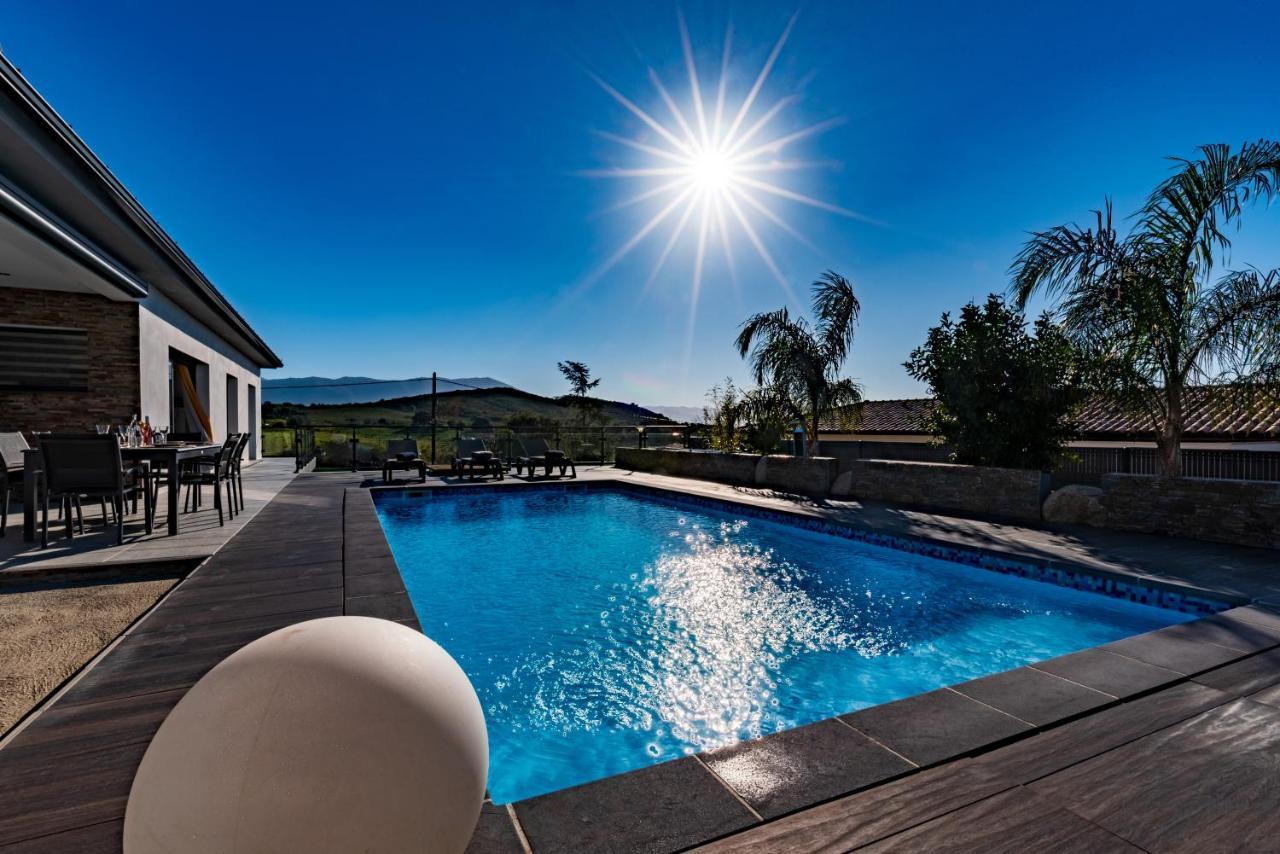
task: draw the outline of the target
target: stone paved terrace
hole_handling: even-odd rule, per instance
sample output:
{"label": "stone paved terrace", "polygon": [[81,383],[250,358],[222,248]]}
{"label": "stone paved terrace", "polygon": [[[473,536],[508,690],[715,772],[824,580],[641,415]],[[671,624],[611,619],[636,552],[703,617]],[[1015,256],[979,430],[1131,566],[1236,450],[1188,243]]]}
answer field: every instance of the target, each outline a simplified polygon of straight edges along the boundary
{"label": "stone paved terrace", "polygon": [[[667,851],[706,845],[713,851],[897,850],[1265,850],[1280,832],[1280,616],[1257,605],[790,731],[510,805],[485,804],[472,851]],[[259,636],[302,620],[347,612],[418,624],[364,487],[377,480],[354,475],[304,474],[295,478],[97,662],[0,745],[0,852],[117,852],[131,778],[154,731],[187,689],[222,658]],[[1049,531],[850,504],[816,504],[710,484],[598,469],[582,471],[582,480],[617,478],[843,520],[894,533],[1149,577],[1162,583],[1220,590],[1240,600],[1268,600],[1280,594],[1274,553],[1092,532]]]}

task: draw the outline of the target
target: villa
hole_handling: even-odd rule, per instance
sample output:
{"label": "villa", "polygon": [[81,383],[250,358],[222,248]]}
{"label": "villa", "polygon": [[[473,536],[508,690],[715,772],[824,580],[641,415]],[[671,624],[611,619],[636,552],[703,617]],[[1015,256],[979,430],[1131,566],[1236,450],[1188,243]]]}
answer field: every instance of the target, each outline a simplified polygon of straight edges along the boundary
{"label": "villa", "polygon": [[0,58],[0,431],[91,431],[96,424],[123,425],[134,417],[147,418],[154,427],[219,442],[229,433],[250,433],[247,458],[260,456],[261,369],[282,367],[282,361],[6,57]]}
{"label": "villa", "polygon": [[[1160,472],[1151,439],[1158,427],[1092,404],[1072,445],[979,466],[936,444],[923,425],[934,398],[873,401],[832,413],[829,401],[858,400],[843,368],[860,310],[853,283],[831,270],[814,283],[813,323],[778,309],[745,322],[736,349],[756,365],[752,405],[704,426],[676,425],[632,404],[634,422],[600,416],[599,380],[582,361],[557,364],[573,393],[529,411],[438,425],[435,408],[377,400],[379,424],[336,426],[262,414],[262,372],[282,360],[4,56],[0,62],[0,510],[23,521],[0,530],[0,854],[217,854],[245,852],[495,854],[889,852],[1191,852],[1280,850],[1280,408],[1227,402],[1209,387],[1190,386],[1182,468],[1174,415]],[[733,187],[733,148],[700,164],[697,187]],[[466,296],[477,340],[498,308],[487,279]],[[1006,437],[1019,453],[1060,423],[1062,409],[1042,409],[1043,419]],[[421,292],[377,302],[389,319],[420,318]],[[113,431],[138,417],[169,436]],[[317,454],[316,433],[345,454]],[[1280,310],[1237,332],[1278,323]]]}

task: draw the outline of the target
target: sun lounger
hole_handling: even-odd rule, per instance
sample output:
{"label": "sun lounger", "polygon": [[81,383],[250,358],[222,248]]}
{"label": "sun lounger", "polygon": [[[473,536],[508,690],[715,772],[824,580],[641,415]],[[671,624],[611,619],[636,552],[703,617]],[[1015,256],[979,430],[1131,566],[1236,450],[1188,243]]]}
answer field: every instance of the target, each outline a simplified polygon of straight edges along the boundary
{"label": "sun lounger", "polygon": [[383,481],[388,484],[394,480],[394,471],[417,471],[420,482],[425,482],[427,474],[427,462],[421,458],[416,440],[409,438],[401,440],[388,440],[386,456],[382,471]]}
{"label": "sun lounger", "polygon": [[504,467],[501,459],[485,447],[482,439],[458,439],[455,457],[452,466],[453,474],[460,477],[466,475],[474,480],[478,471],[485,476],[495,476],[499,479],[504,478]]}
{"label": "sun lounger", "polygon": [[534,477],[538,468],[544,469],[544,476],[550,477],[554,468],[558,468],[560,476],[564,476],[567,471],[572,471],[572,477],[576,479],[576,463],[561,450],[552,449],[544,438],[518,438],[524,454],[515,462],[516,475],[520,475],[522,468],[527,468],[527,477]]}

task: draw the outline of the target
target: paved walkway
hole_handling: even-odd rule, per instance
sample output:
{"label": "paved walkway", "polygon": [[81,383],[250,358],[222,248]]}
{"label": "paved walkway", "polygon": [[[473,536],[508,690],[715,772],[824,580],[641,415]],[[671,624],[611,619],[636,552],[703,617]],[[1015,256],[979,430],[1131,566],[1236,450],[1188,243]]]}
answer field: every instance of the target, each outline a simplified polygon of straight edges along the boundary
{"label": "paved walkway", "polygon": [[152,535],[145,534],[141,510],[126,517],[125,544],[116,546],[114,525],[103,531],[99,507],[91,504],[84,507],[86,532],[68,540],[63,537],[61,524],[50,520],[50,546],[41,550],[39,542],[27,543],[22,538],[22,505],[11,506],[6,534],[0,541],[0,578],[8,570],[35,570],[122,566],[153,561],[174,562],[209,557],[247,525],[294,477],[293,459],[269,458],[248,465],[243,469],[245,509],[232,518],[227,514],[224,525],[219,525],[217,511],[213,507],[210,488],[204,489],[204,501],[200,510],[181,514],[178,536],[167,536],[166,503],[162,492]]}

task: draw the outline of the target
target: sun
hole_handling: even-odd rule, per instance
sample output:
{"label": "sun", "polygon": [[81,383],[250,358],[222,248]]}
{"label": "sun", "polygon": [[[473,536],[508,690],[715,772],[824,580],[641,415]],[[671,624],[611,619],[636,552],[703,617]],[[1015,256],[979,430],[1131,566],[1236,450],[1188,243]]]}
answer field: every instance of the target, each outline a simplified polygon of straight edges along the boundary
{"label": "sun", "polygon": [[703,191],[715,193],[729,189],[737,183],[739,178],[732,159],[724,151],[714,149],[700,152],[689,159],[689,174],[694,183]]}
{"label": "sun", "polygon": [[666,237],[644,290],[652,284],[684,237],[696,242],[691,283],[690,335],[710,246],[717,243],[732,272],[734,240],[743,238],[794,303],[796,297],[765,242],[762,227],[776,228],[811,249],[817,249],[770,204],[795,203],[870,222],[869,218],[792,190],[782,179],[791,172],[833,166],[832,162],[783,159],[796,144],[842,123],[837,117],[789,130],[781,129],[800,99],[796,93],[782,95],[761,109],[769,77],[796,23],[793,15],[747,91],[730,94],[732,30],[726,32],[715,85],[704,87],[683,15],[678,16],[688,95],[678,101],[654,69],[647,71],[656,102],[647,110],[599,77],[593,79],[616,101],[644,125],[644,136],[636,138],[600,131],[598,135],[627,149],[640,160],[634,165],[582,171],[583,175],[639,182],[650,185],[612,208],[619,209],[645,203],[658,210],[578,287],[588,287],[644,241],[666,229]]}

